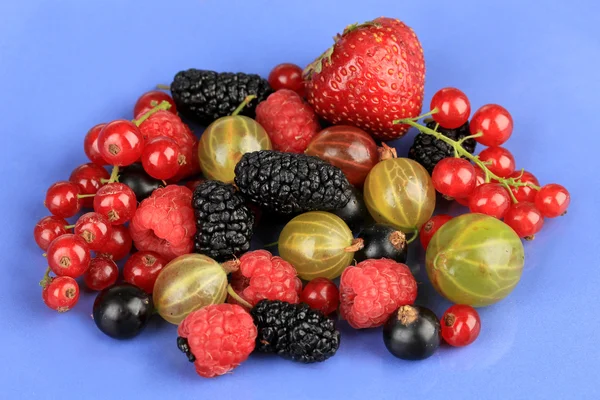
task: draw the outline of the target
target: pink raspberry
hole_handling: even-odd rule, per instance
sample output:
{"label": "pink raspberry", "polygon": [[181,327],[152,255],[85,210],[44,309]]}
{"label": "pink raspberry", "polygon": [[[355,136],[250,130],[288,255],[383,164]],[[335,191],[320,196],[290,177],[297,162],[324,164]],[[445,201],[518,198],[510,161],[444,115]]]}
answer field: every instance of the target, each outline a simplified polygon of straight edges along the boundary
{"label": "pink raspberry", "polygon": [[286,89],[282,89],[277,91],[269,96],[266,100],[258,104],[256,111],[256,120],[267,132],[275,150],[287,152],[300,153],[304,152],[312,138],[320,129],[317,117],[313,110],[296,92]]}
{"label": "pink raspberry", "polygon": [[197,373],[201,376],[209,378],[225,374],[238,366],[245,361],[254,349],[257,335],[257,329],[250,314],[238,305],[225,304],[207,306],[189,314],[178,327],[178,347],[188,356],[189,360],[194,362]]}
{"label": "pink raspberry", "polygon": [[191,204],[192,193],[187,187],[174,185],[169,186],[155,190],[152,195],[140,204],[130,223],[130,233],[136,247],[139,251],[153,251],[163,256],[169,261],[178,256],[193,252],[193,238],[196,232],[196,227],[194,219],[194,214]]}
{"label": "pink raspberry", "polygon": [[281,258],[274,256],[269,252],[265,250],[257,250],[244,254],[239,260],[239,270],[232,274],[232,288],[245,300],[253,306],[261,300],[265,299],[272,300],[279,300],[294,304],[299,302],[299,295],[302,289],[302,282],[297,276],[296,271],[293,266]]}
{"label": "pink raspberry", "polygon": [[389,259],[368,259],[355,266],[349,266],[342,274],[340,284],[340,309],[342,318],[346,319],[352,327],[357,329],[374,327],[382,325],[388,319],[390,315],[402,305],[413,304],[417,295],[417,284],[409,268],[405,265]]}

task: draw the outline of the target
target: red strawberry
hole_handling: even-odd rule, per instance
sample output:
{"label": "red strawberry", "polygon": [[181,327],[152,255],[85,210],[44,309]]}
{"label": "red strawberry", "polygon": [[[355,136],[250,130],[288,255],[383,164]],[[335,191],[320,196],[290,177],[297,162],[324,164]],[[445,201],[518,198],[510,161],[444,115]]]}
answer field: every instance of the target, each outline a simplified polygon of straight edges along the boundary
{"label": "red strawberry", "polygon": [[419,116],[423,99],[425,69],[423,51],[417,36],[412,29],[397,19],[381,17],[360,25],[355,24],[346,28],[342,34],[337,36],[335,44],[305,70],[307,94],[308,100],[318,115],[334,124],[354,125],[365,130],[377,139],[388,140],[397,138],[405,134],[409,127],[405,125],[394,125],[393,120]]}

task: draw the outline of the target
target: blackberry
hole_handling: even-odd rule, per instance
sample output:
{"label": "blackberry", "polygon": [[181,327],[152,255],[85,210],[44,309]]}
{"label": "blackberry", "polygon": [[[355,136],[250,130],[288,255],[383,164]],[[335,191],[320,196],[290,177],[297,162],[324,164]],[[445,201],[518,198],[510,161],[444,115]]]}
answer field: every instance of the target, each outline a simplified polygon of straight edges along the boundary
{"label": "blackberry", "polygon": [[292,304],[280,301],[262,300],[250,311],[258,330],[256,342],[256,350],[260,352],[273,353],[292,360],[306,363],[321,362],[334,355],[339,347],[340,339],[340,333],[336,330],[334,321],[326,317],[319,311],[313,310],[306,304]]}
{"label": "blackberry", "polygon": [[197,232],[195,238],[195,251],[208,256],[220,262],[226,261],[249,250],[253,231],[254,215],[246,205],[243,197],[238,193],[233,185],[209,180],[198,185],[194,191],[192,203],[195,213]]}
{"label": "blackberry", "polygon": [[170,88],[172,96],[176,104],[177,110],[185,116],[203,125],[208,125],[217,119],[231,114],[244,100],[249,95],[253,94],[258,97],[251,101],[239,114],[254,118],[256,105],[267,98],[273,92],[267,81],[256,74],[234,73],[218,73],[214,71],[189,69],[176,74]]}
{"label": "blackberry", "polygon": [[194,362],[196,359],[194,355],[192,353],[187,339],[183,337],[177,337],[177,346],[181,352],[185,354],[189,361],[190,362]]}
{"label": "blackberry", "polygon": [[235,168],[235,183],[239,190],[253,202],[265,208],[284,214],[296,213],[308,211],[323,211],[339,209],[345,206],[352,197],[352,188],[341,170],[318,158],[302,154],[286,153],[268,150],[245,153]]}
{"label": "blackberry", "polygon": [[[454,156],[454,150],[450,145],[430,135],[423,133],[419,133],[415,138],[413,144],[410,149],[408,154],[408,158],[415,160],[423,166],[431,175],[435,166],[441,159]],[[438,126],[437,131],[450,138],[456,141],[470,135],[469,128],[469,122],[456,129],[448,129]],[[470,153],[474,153],[477,142],[473,139],[469,139],[462,143],[463,148]],[[426,123],[427,128],[435,129],[436,123],[433,121]]]}

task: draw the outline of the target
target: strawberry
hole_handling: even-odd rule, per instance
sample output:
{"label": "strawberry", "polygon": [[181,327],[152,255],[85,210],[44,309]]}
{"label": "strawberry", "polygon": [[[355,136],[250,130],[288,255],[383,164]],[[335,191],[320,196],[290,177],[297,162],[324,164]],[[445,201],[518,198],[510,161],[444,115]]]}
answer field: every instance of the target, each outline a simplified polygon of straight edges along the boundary
{"label": "strawberry", "polygon": [[381,17],[360,25],[356,24],[348,26],[343,33],[335,38],[335,44],[305,69],[307,99],[319,116],[334,124],[353,125],[367,131],[377,139],[390,140],[404,135],[408,131],[409,125],[394,125],[393,121],[397,119],[415,117],[420,114],[423,100],[425,69],[423,51],[417,36],[412,29],[397,19]]}

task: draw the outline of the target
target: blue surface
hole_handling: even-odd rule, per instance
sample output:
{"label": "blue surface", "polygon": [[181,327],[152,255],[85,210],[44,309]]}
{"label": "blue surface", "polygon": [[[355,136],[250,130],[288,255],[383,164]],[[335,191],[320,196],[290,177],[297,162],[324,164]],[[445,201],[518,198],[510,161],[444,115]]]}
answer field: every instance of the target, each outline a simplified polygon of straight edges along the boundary
{"label": "blue surface", "polygon": [[[482,1],[350,1],[338,2],[317,0],[293,1],[130,1],[32,0],[0,3],[0,74],[3,92],[0,97],[1,167],[3,176],[0,253],[0,398],[41,399],[161,398],[166,399],[388,399],[440,398],[445,399],[598,399],[598,345],[600,290],[598,243],[598,129],[600,42],[598,1],[543,1],[504,0]],[[332,36],[348,24],[383,15],[400,18],[413,27],[422,42],[427,64],[426,105],[437,88],[453,84],[468,93],[474,108],[492,101],[503,105],[514,115],[515,131],[507,145],[521,166],[534,172],[542,183],[562,182],[573,194],[568,216],[549,221],[533,243],[526,243],[526,267],[521,283],[505,301],[481,311],[483,329],[479,340],[464,350],[445,348],[424,362],[403,362],[386,353],[379,329],[356,333],[342,323],[342,344],[338,355],[325,363],[305,367],[274,357],[254,356],[231,375],[212,380],[200,379],[175,346],[176,327],[156,321],[136,340],[120,342],[107,338],[96,329],[90,317],[93,295],[86,293],[77,308],[63,316],[49,311],[41,301],[38,283],[46,265],[30,234],[36,220],[47,214],[42,203],[46,188],[54,181],[68,178],[71,169],[86,161],[82,148],[83,135],[95,123],[129,117],[137,96],[157,83],[168,83],[176,71],[190,67],[267,74],[273,65],[287,61],[305,65],[330,45]],[[424,283],[419,298],[441,315],[447,305]],[[413,133],[398,145],[405,155]],[[419,261],[410,263],[424,281]]]}

